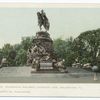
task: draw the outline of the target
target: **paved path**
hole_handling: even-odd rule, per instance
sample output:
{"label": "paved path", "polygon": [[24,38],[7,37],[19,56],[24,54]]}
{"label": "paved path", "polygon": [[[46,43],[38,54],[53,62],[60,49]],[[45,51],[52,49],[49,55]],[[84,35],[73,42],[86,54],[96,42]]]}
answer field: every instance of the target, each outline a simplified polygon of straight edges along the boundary
{"label": "paved path", "polygon": [[98,74],[98,80],[96,81],[93,80],[93,72],[90,72],[82,69],[68,68],[69,73],[35,73],[31,74],[30,71],[31,73],[31,68],[29,67],[25,67],[26,66],[22,67],[4,67],[0,69],[0,83],[100,83],[100,74]]}

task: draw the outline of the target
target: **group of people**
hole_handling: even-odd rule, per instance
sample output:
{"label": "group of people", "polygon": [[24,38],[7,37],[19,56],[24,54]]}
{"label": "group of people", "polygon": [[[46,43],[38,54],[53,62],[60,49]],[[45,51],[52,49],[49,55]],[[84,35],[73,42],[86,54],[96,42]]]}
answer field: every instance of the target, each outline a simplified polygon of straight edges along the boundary
{"label": "group of people", "polygon": [[64,59],[62,60],[57,61],[54,59],[52,59],[51,55],[45,51],[45,48],[40,45],[34,45],[33,47],[28,50],[27,55],[27,60],[28,58],[27,62],[30,66],[31,64],[33,69],[38,69],[39,68],[39,64],[41,61],[45,61],[45,63],[49,61],[50,60],[53,64],[53,66],[57,68],[62,72],[63,72],[65,67],[64,68],[64,64],[65,60]]}
{"label": "group of people", "polygon": [[43,56],[41,55],[45,54],[46,50],[45,52],[44,46],[43,48],[41,45],[34,45],[32,48],[28,49],[27,56],[28,61],[27,59],[28,62],[26,63],[32,63],[33,58],[37,57],[38,56]]}

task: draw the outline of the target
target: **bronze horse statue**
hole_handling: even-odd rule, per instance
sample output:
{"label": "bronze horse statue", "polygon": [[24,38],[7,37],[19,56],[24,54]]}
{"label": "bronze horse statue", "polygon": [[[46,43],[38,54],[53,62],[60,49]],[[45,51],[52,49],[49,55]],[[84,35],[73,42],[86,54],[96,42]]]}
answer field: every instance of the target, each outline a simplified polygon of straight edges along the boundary
{"label": "bronze horse statue", "polygon": [[48,18],[47,19],[46,15],[42,9],[40,14],[40,12],[37,12],[38,20],[38,24],[41,31],[43,29],[41,28],[42,26],[43,25],[47,32],[49,30],[50,24]]}

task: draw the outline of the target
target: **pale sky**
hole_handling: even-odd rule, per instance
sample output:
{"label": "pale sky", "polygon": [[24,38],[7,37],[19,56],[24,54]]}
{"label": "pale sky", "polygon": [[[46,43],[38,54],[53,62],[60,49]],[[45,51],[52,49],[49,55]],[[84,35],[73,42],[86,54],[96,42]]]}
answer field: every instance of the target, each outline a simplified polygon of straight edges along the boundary
{"label": "pale sky", "polygon": [[[63,39],[69,38],[71,36],[75,38],[76,37],[82,32],[89,30],[97,29],[100,28],[100,8],[45,8],[44,10],[50,22],[50,30],[47,32],[49,32],[51,37],[54,39],[61,37]],[[39,29],[37,21],[37,14],[36,16],[37,11],[39,11],[42,9],[28,8],[0,8],[0,48],[6,43],[14,44],[19,43],[20,43],[21,39],[21,37],[28,36],[35,36],[35,33],[40,30]]]}

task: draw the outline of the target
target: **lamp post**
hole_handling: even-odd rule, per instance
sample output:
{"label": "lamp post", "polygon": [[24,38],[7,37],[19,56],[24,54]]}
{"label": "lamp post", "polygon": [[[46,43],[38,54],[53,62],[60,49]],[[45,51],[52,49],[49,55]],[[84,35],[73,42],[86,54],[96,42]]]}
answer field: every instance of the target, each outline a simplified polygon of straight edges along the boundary
{"label": "lamp post", "polygon": [[99,70],[98,66],[94,66],[93,65],[92,70],[94,73],[94,79],[95,81],[98,80],[97,75],[98,70]]}

